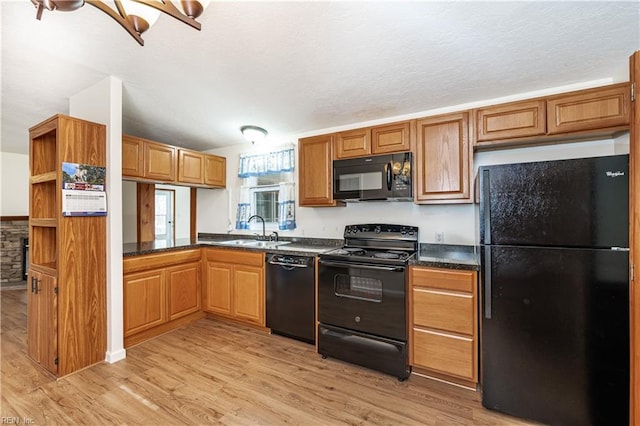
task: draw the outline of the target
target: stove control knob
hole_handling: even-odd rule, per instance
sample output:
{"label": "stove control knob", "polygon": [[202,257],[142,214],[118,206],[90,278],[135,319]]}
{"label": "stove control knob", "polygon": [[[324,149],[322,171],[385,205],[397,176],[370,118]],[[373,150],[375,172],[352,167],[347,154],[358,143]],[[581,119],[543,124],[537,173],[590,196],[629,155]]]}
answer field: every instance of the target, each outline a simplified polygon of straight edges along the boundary
{"label": "stove control knob", "polygon": [[376,228],[375,226],[374,232],[377,234],[381,232],[381,229],[378,225]]}
{"label": "stove control knob", "polygon": [[356,316],[354,319],[356,323],[359,323],[361,320],[360,316]]}
{"label": "stove control knob", "polygon": [[409,232],[409,235],[414,235],[414,231],[413,230],[409,230],[408,234]]}

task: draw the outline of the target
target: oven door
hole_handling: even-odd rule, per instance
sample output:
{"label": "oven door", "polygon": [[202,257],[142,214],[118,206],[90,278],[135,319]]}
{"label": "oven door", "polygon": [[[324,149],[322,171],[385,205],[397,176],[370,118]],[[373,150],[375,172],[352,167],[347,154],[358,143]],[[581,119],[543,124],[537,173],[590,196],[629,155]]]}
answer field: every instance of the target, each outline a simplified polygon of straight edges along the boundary
{"label": "oven door", "polygon": [[318,276],[318,318],[321,323],[400,340],[406,340],[406,287],[404,266],[388,266],[365,264],[343,261],[326,260],[321,258],[319,262]]}

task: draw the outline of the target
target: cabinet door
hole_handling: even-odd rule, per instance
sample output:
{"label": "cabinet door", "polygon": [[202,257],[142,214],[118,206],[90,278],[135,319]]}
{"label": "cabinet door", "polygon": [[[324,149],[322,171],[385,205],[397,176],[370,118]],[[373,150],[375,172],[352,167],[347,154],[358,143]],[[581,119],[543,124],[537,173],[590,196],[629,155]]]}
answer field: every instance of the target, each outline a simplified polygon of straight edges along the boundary
{"label": "cabinet door", "polygon": [[169,321],[197,311],[200,309],[200,262],[194,262],[167,268],[166,273],[168,286],[169,300]]}
{"label": "cabinet door", "polygon": [[234,314],[236,318],[249,322],[264,326],[265,322],[264,305],[264,285],[263,268],[243,265],[237,265],[234,267],[233,286]]}
{"label": "cabinet door", "polygon": [[546,100],[540,100],[517,102],[484,108],[479,109],[475,111],[476,123],[476,143],[498,140],[541,135],[546,134]]}
{"label": "cabinet door", "polygon": [[468,133],[468,112],[439,116],[417,120],[417,172],[414,180],[417,184],[416,192],[416,203],[450,203],[471,202],[470,182],[471,156]]}
{"label": "cabinet door", "polygon": [[163,181],[174,182],[176,178],[176,157],[175,148],[171,146],[147,141],[144,141],[144,178],[153,179]]}
{"label": "cabinet door", "polygon": [[617,126],[627,126],[630,121],[630,91],[628,83],[608,87],[592,89],[565,95],[560,95],[548,98],[547,104],[548,120],[547,126],[549,134],[553,134],[582,131],[596,129],[604,129]]}
{"label": "cabinet door", "polygon": [[332,153],[333,135],[321,135],[308,138],[300,139],[298,147],[299,151],[299,206],[335,206],[336,204],[333,198],[333,180]]}
{"label": "cabinet door", "polygon": [[161,324],[167,322],[167,312],[165,274],[163,269],[149,271],[124,275],[124,335],[125,337]]}
{"label": "cabinet door", "polygon": [[126,135],[122,135],[122,175],[132,177],[143,177],[144,173],[144,158],[143,141],[139,139]]}
{"label": "cabinet door", "polygon": [[188,150],[178,149],[178,154],[179,158],[178,165],[178,182],[188,183],[203,184],[204,182],[204,154]]}
{"label": "cabinet door", "polygon": [[205,154],[204,184],[207,185],[224,188],[226,185],[226,159],[223,157],[213,155]]}
{"label": "cabinet door", "polygon": [[209,312],[232,316],[232,282],[233,266],[229,264],[207,261],[207,279],[204,303],[204,309]]}
{"label": "cabinet door", "polygon": [[411,133],[412,122],[406,121],[408,122],[395,123],[387,125],[373,127],[371,130],[371,150],[373,154],[378,154],[398,152],[407,151],[411,151]]}
{"label": "cabinet door", "polygon": [[366,129],[358,129],[347,131],[337,133],[335,137],[335,158],[339,159],[366,156],[371,154],[371,147],[370,130],[365,128]]}
{"label": "cabinet door", "polygon": [[28,307],[27,311],[28,345],[27,349],[30,357],[52,373],[57,374],[58,370],[57,359],[58,355],[57,336],[57,298],[56,291],[57,281],[55,277],[31,270],[29,274],[27,300]]}

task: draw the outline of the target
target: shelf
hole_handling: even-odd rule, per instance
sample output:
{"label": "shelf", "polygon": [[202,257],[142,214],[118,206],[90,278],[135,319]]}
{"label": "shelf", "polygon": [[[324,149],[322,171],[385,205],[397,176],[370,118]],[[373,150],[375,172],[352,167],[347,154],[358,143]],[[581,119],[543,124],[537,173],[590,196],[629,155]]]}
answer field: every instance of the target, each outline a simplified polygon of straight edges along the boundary
{"label": "shelf", "polygon": [[30,225],[36,227],[51,227],[55,228],[57,226],[57,222],[56,218],[34,218],[30,220]]}
{"label": "shelf", "polygon": [[30,183],[33,184],[45,183],[48,182],[55,181],[57,177],[57,172],[55,171],[51,171],[53,172],[49,172],[31,176],[30,179]]}
{"label": "shelf", "polygon": [[48,219],[57,217],[58,213],[56,206],[58,188],[54,179],[40,183],[32,183],[31,188],[30,217],[32,219]]}

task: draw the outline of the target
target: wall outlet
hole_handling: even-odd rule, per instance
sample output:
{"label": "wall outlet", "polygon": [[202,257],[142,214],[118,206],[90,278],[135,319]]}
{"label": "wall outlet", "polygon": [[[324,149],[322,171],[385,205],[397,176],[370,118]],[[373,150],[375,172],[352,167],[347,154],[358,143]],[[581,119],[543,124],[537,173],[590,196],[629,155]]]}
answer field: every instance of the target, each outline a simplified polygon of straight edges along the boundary
{"label": "wall outlet", "polygon": [[435,241],[438,243],[444,243],[444,232],[436,232],[435,237]]}

